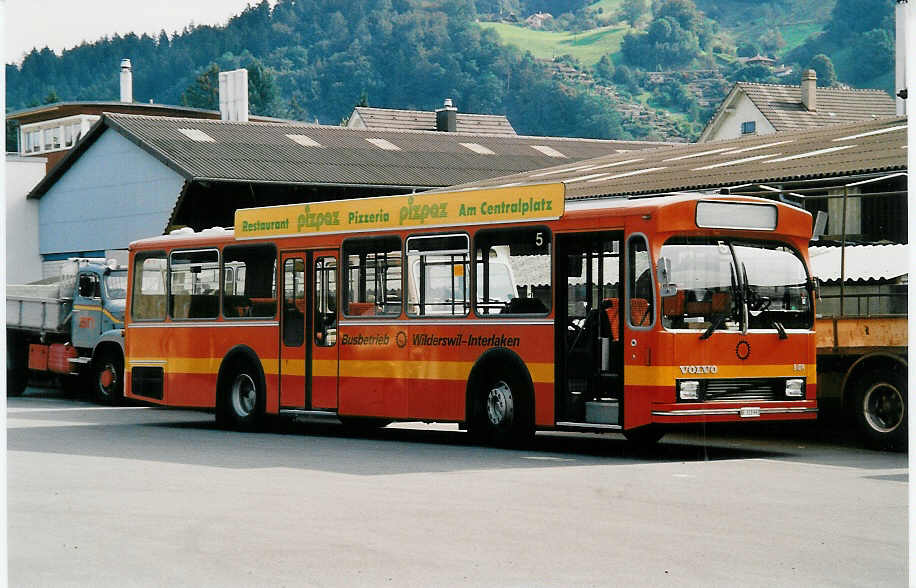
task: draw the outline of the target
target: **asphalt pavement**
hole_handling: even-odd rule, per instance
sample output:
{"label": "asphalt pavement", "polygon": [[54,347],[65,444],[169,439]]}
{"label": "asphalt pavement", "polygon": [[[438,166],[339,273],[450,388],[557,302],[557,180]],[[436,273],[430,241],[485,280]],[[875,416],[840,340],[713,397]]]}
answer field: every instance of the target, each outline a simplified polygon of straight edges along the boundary
{"label": "asphalt pavement", "polygon": [[287,422],[270,432],[246,434],[219,430],[208,413],[134,406],[104,407],[59,396],[55,391],[30,389],[24,397],[8,399],[9,579],[14,586],[906,586],[907,455],[863,450],[838,427],[803,425],[697,428],[669,434],[651,451],[635,449],[620,436],[542,432],[523,450],[476,446],[454,425],[396,424],[368,434],[356,434],[332,424]]}

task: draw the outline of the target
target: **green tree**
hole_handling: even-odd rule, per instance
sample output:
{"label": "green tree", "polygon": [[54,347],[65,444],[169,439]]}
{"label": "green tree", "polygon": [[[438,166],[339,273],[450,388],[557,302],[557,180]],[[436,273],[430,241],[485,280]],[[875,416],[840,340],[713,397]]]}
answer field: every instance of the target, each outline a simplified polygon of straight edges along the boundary
{"label": "green tree", "polygon": [[855,69],[849,82],[864,84],[877,77],[893,70],[895,53],[895,42],[891,35],[884,29],[873,29],[855,37],[852,43],[851,52],[857,56]]}
{"label": "green tree", "polygon": [[596,64],[593,69],[593,72],[596,79],[606,85],[612,82],[615,70],[612,60],[610,59],[608,55],[603,55],[601,59]]}
{"label": "green tree", "polygon": [[817,85],[820,87],[831,87],[836,85],[837,81],[837,75],[832,61],[827,55],[821,54],[813,56],[806,69],[813,69],[817,75]]}
{"label": "green tree", "polygon": [[763,49],[772,55],[787,45],[781,34],[776,28],[770,28],[760,35],[759,41]]}
{"label": "green tree", "polygon": [[648,14],[649,10],[649,4],[648,0],[624,0],[620,8],[620,15],[623,21],[628,22],[630,26],[635,28],[640,20]]}
{"label": "green tree", "polygon": [[758,49],[754,44],[745,41],[738,44],[737,48],[736,53],[739,57],[753,57],[760,53]]}
{"label": "green tree", "polygon": [[185,106],[204,109],[215,110],[219,108],[219,74],[220,70],[218,64],[212,63],[197,75],[192,84],[187,87],[181,96],[181,103]]}
{"label": "green tree", "polygon": [[277,94],[274,74],[259,61],[255,59],[247,68],[248,78],[249,110],[251,114],[262,115],[275,115]]}
{"label": "green tree", "polygon": [[831,21],[828,27],[828,34],[839,40],[848,40],[854,35],[885,26],[887,12],[893,12],[894,0],[837,0],[831,14]]}

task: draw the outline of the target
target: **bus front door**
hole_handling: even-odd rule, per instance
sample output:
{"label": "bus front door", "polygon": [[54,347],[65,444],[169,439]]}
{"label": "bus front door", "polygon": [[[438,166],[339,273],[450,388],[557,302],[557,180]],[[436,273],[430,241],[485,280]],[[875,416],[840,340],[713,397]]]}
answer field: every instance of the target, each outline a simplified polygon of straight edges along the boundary
{"label": "bus front door", "polygon": [[280,409],[317,410],[333,410],[337,408],[337,382],[338,368],[337,345],[337,252],[330,251],[287,252],[282,255],[283,303],[281,323],[280,370]]}
{"label": "bus front door", "polygon": [[621,253],[622,234],[617,232],[557,234],[557,263],[558,267],[556,325],[557,374],[558,378],[556,410],[557,422],[564,424],[586,424],[619,428],[622,421],[623,352],[620,313],[623,295],[621,284],[623,269]]}

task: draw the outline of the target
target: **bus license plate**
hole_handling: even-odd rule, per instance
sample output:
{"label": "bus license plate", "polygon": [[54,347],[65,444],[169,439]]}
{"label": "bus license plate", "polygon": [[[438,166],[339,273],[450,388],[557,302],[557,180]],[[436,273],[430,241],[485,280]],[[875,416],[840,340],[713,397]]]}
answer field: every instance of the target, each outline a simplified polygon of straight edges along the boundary
{"label": "bus license plate", "polygon": [[741,418],[748,418],[759,417],[761,413],[759,407],[744,407],[740,409],[739,414]]}

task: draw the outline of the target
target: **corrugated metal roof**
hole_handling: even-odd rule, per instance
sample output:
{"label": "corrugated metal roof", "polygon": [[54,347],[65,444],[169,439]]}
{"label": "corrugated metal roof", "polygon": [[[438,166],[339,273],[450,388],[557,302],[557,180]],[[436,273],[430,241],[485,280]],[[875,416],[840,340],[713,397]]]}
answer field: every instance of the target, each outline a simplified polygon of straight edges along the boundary
{"label": "corrugated metal roof", "polygon": [[[436,131],[436,112],[424,111],[361,107],[357,107],[353,110],[368,130],[421,130]],[[492,115],[461,113],[457,113],[456,120],[457,132],[487,135],[516,135],[516,132],[504,115]]]}
{"label": "corrugated metal roof", "polygon": [[561,181],[565,183],[567,199],[648,194],[718,188],[750,183],[767,183],[859,173],[907,169],[906,117],[893,117],[857,123],[824,127],[806,131],[797,131],[626,153],[620,153],[482,181],[458,187],[477,187]]}
{"label": "corrugated metal roof", "polygon": [[[545,167],[557,161],[574,162],[604,154],[668,145],[663,143],[518,136],[496,136],[418,131],[381,131],[317,125],[240,122],[106,113],[98,124],[115,129],[189,179],[320,185],[361,185],[407,187],[433,187],[444,186]],[[34,190],[30,197],[40,197],[54,180],[50,177]],[[549,146],[562,154],[563,158],[551,157],[538,150],[536,146]],[[479,153],[461,144],[469,142],[481,145],[494,154]],[[396,150],[380,147],[378,139],[396,146]],[[203,135],[213,140],[195,140]],[[79,154],[79,148],[68,159]]]}
{"label": "corrugated metal roof", "polygon": [[[885,280],[897,278],[909,273],[909,253],[907,244],[887,244],[885,245],[863,245],[847,246],[845,251],[846,281],[854,281]],[[841,247],[837,246],[809,247],[812,275],[826,282],[841,280]]]}

